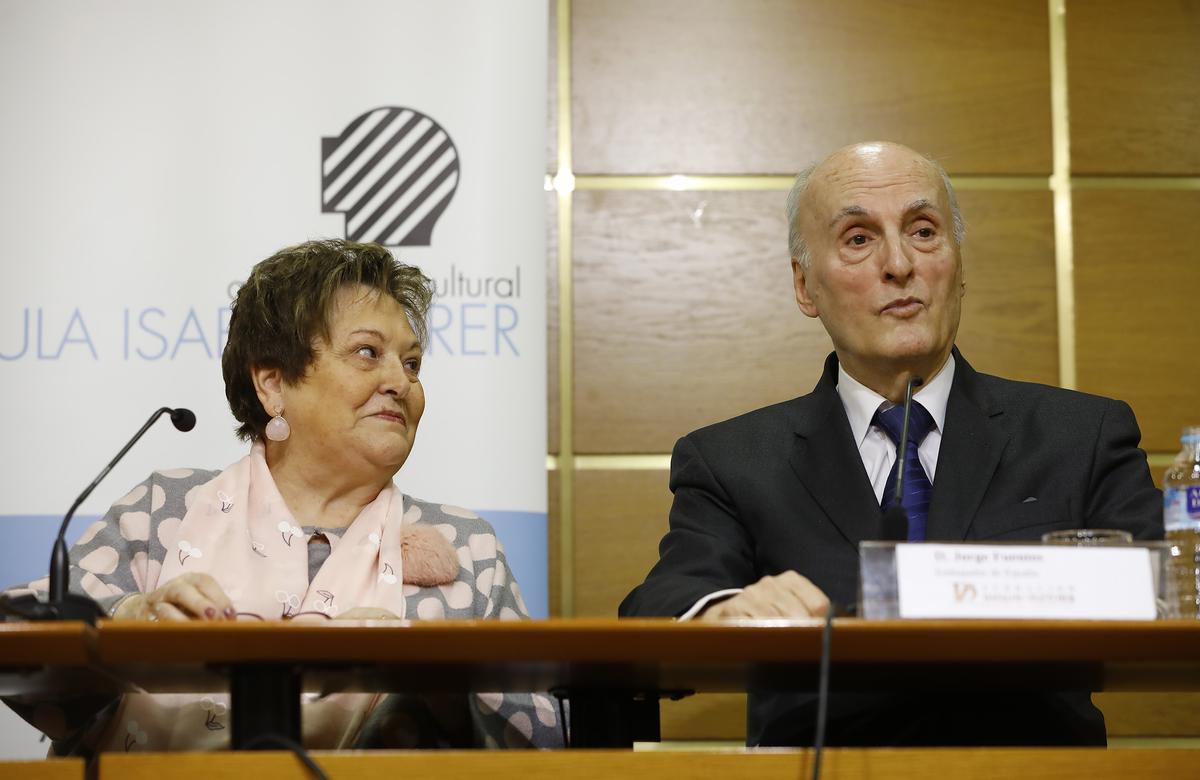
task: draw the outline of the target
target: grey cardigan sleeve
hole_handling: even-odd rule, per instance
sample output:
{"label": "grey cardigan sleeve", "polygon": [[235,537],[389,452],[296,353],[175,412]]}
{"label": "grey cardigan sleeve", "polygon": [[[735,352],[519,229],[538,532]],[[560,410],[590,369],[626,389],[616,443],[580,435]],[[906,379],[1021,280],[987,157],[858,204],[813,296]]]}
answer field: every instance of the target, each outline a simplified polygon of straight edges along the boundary
{"label": "grey cardigan sleeve", "polygon": [[[552,697],[544,693],[479,693],[471,697],[471,713],[478,740],[488,747],[529,748],[554,748],[563,746],[565,727],[560,721],[561,713]],[[517,582],[508,567],[503,546],[496,540],[494,560],[477,560],[475,564],[480,586],[487,584],[484,572],[489,567],[493,572],[482,619],[528,620],[529,616]]]}

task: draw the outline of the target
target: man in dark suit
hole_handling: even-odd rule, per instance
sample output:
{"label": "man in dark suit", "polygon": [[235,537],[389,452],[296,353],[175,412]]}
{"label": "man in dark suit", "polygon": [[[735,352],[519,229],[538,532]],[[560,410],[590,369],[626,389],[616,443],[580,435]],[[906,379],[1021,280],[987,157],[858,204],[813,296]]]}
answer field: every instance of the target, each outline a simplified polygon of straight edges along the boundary
{"label": "man in dark suit", "polygon": [[[787,202],[796,303],[806,316],[819,317],[836,347],[813,393],[690,433],[676,444],[669,483],[675,497],[658,564],[621,605],[620,615],[698,618],[823,616],[833,607],[855,605],[860,541],[881,538],[881,510],[892,498],[902,400],[910,377],[925,379],[914,399],[912,442],[903,454],[910,541],[1036,541],[1048,530],[1085,527],[1126,529],[1141,539],[1162,538],[1161,497],[1151,480],[1134,416],[1126,404],[1090,395],[977,374],[954,347],[965,286],[961,256],[963,225],[949,180],[939,165],[896,143],[868,143],[842,148],[800,176]],[[1104,720],[1084,692],[923,692],[919,695],[833,694],[829,708],[828,744],[1105,744]],[[752,692],[748,720],[749,745],[802,745],[812,741],[817,706],[812,695]]]}

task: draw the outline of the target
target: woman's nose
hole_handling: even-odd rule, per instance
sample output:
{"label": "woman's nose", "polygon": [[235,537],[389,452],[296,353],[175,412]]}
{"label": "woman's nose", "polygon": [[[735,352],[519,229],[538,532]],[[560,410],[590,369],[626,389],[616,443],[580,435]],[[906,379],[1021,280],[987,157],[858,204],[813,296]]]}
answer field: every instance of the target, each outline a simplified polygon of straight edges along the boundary
{"label": "woman's nose", "polygon": [[403,399],[408,393],[411,386],[411,381],[403,364],[403,360],[395,359],[387,362],[381,381],[380,391]]}

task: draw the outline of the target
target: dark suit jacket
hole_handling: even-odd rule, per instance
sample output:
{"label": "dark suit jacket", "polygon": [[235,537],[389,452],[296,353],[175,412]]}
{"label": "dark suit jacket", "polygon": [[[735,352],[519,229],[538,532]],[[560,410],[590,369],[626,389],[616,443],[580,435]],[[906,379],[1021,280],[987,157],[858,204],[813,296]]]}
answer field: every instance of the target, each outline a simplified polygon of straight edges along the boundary
{"label": "dark suit jacket", "polygon": [[[856,604],[860,541],[881,538],[881,515],[836,390],[837,360],[830,354],[821,380],[810,394],[695,431],[679,440],[672,456],[670,529],[660,544],[660,561],[620,606],[621,616],[679,616],[704,595],[793,569],[809,579],[840,606]],[[1049,530],[1087,527],[1128,529],[1138,539],[1162,538],[1161,495],[1152,483],[1133,413],[1126,403],[1046,386],[1010,381],[975,372],[956,350],[956,368],[946,414],[927,527],[930,542],[1035,540]],[[1043,694],[972,694],[831,695],[827,736],[829,744],[1105,744],[1104,721],[1085,693]],[[816,703],[810,695],[751,693],[747,743],[768,745],[811,744]]]}

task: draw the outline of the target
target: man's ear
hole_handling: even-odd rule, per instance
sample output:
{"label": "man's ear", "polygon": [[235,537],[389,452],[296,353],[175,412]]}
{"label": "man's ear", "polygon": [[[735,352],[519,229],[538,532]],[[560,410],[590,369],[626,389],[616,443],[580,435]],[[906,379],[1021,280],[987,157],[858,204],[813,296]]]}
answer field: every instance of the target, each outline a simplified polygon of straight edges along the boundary
{"label": "man's ear", "polygon": [[259,400],[268,416],[275,416],[278,408],[284,407],[283,396],[283,382],[281,369],[275,368],[262,368],[256,367],[251,369],[251,374]]}
{"label": "man's ear", "polygon": [[807,272],[800,264],[797,258],[792,258],[791,262],[796,300],[800,310],[808,317],[815,318],[819,316],[818,308],[809,290]]}

